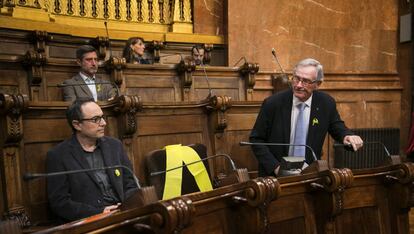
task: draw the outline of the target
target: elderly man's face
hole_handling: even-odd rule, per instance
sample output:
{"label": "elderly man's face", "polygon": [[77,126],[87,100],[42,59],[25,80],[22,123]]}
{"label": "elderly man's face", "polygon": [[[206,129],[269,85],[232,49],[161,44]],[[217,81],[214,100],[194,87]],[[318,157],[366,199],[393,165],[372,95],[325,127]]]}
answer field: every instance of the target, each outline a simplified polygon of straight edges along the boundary
{"label": "elderly man's face", "polygon": [[314,90],[317,90],[321,82],[320,81],[316,81],[317,73],[316,67],[312,66],[301,66],[297,68],[295,73],[292,79],[292,88],[294,96],[296,96],[299,100],[303,102],[307,100],[312,94]]}
{"label": "elderly man's face", "polygon": [[203,61],[204,55],[204,49],[200,48],[201,49],[194,48],[192,52],[192,55],[194,60],[196,64],[197,65],[201,65]]}

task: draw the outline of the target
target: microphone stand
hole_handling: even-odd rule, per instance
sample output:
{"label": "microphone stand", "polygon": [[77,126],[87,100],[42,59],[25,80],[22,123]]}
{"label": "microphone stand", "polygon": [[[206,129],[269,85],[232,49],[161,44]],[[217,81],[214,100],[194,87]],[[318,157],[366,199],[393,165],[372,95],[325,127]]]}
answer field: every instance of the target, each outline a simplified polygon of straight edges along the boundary
{"label": "microphone stand", "polygon": [[151,171],[150,176],[157,176],[165,173],[171,171],[181,168],[189,166],[193,164],[202,162],[206,160],[212,159],[218,157],[224,157],[229,161],[233,174],[222,177],[217,176],[214,180],[215,187],[220,187],[232,184],[239,182],[239,183],[247,181],[250,179],[249,176],[248,172],[246,168],[237,168],[234,162],[229,155],[225,154],[214,154],[216,155],[209,156],[205,158],[186,164],[172,168],[162,171],[152,172]]}
{"label": "microphone stand", "polygon": [[65,171],[48,173],[28,173],[24,174],[23,179],[24,180],[26,181],[43,177],[59,176],[73,174],[91,172],[101,170],[113,169],[117,168],[121,168],[125,169],[133,176],[135,184],[136,184],[138,189],[141,189],[141,187],[138,179],[131,169],[123,165],[113,165],[115,166],[110,166],[99,168],[82,169],[78,170]]}
{"label": "microphone stand", "polygon": [[150,176],[156,176],[171,171],[181,168],[197,163],[199,163],[206,160],[211,159],[218,157],[223,157],[227,158],[230,163],[230,165],[232,169],[232,171],[236,171],[237,169],[234,162],[233,161],[228,154],[217,154],[215,155],[209,156],[205,158],[189,163],[183,165],[168,169],[168,170],[153,172],[150,173]]}

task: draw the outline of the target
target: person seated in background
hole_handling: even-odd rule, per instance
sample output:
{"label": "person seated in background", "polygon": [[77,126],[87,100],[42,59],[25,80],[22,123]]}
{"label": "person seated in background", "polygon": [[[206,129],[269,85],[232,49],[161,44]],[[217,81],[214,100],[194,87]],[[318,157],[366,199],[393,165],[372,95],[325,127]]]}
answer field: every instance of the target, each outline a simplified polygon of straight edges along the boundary
{"label": "person seated in background", "polygon": [[123,56],[126,60],[127,63],[140,64],[150,64],[149,60],[144,58],[145,45],[144,42],[143,38],[139,37],[133,37],[128,39],[124,48],[123,52]]}
{"label": "person seated in background", "polygon": [[78,48],[76,52],[76,58],[77,63],[80,67],[80,72],[76,75],[70,79],[63,81],[63,97],[64,101],[73,101],[78,98],[83,98],[87,97],[92,98],[96,101],[102,101],[111,100],[118,95],[117,90],[109,81],[105,81],[95,76],[98,70],[98,55],[97,51],[93,46],[87,45],[83,45]]}
{"label": "person seated in background", "polygon": [[192,60],[196,63],[194,64],[199,65],[204,64],[204,58],[205,50],[202,45],[198,44],[192,47]]}
{"label": "person seated in background", "polygon": [[[72,137],[53,147],[47,154],[46,167],[48,173],[97,168],[120,165],[131,168],[131,164],[121,142],[117,139],[110,137],[104,136],[104,131],[107,123],[100,107],[91,99],[84,99],[80,98],[73,102],[68,108],[66,114],[67,120],[73,131]],[[112,169],[102,170],[47,177],[47,193],[50,207],[52,212],[58,217],[60,222],[72,221],[94,215],[100,213],[106,213],[117,209],[119,205],[129,197],[134,194],[137,189],[137,185],[132,174],[128,170],[121,168],[116,168]]]}

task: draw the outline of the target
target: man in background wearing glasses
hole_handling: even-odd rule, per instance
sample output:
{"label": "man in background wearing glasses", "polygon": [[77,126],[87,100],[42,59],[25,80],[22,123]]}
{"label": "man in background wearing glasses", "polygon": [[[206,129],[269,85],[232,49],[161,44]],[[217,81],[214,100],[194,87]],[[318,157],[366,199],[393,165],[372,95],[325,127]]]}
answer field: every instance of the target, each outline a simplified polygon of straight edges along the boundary
{"label": "man in background wearing glasses", "polygon": [[[306,144],[314,150],[318,159],[320,159],[323,145],[326,134],[328,133],[336,140],[352,147],[354,151],[358,150],[363,144],[362,139],[347,128],[341,119],[336,107],[335,100],[327,94],[318,90],[323,78],[323,67],[317,60],[309,58],[301,61],[294,67],[293,71],[292,84],[291,89],[279,92],[265,99],[263,103],[255,124],[250,135],[250,142],[264,143]],[[279,174],[280,167],[283,156],[303,156],[307,166],[314,160],[310,150],[302,146],[265,146],[254,145],[252,149],[259,162],[259,176],[274,176]]]}
{"label": "man in background wearing glasses", "polygon": [[[93,99],[88,98],[75,100],[72,105],[68,107],[66,114],[67,120],[73,131],[72,137],[59,144],[50,150],[47,154],[47,173],[106,167],[110,166],[121,165],[132,168],[122,144],[119,140],[111,137],[104,136],[105,127],[107,123],[100,107],[95,103]],[[47,191],[50,207],[52,211],[58,218],[60,222],[72,221],[100,213],[106,213],[114,210],[118,208],[119,204],[135,192],[137,186],[132,175],[128,171],[121,168],[98,170],[90,172],[48,177],[47,182]]]}

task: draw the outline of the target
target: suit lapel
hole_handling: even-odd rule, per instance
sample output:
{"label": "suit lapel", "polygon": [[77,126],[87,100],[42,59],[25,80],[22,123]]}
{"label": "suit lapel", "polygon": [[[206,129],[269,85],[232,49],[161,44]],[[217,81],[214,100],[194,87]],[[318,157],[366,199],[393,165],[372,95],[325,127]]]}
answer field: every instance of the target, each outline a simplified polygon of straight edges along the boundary
{"label": "suit lapel", "polygon": [[[116,160],[115,162],[115,157],[111,156],[115,154],[107,143],[105,138],[101,138],[100,143],[101,152],[102,154],[105,166],[112,166],[119,165],[119,164]],[[115,173],[116,169],[122,172],[122,168],[117,168],[115,169],[110,169],[106,170],[106,172],[109,178],[111,184],[118,195],[118,196],[122,201],[123,197],[122,180],[117,179]],[[121,174],[122,175],[116,175],[119,176],[125,176]]]}
{"label": "suit lapel", "polygon": [[92,93],[87,85],[83,79],[80,75],[79,72],[77,76],[75,76],[76,84],[79,84],[79,86],[74,88],[77,88],[83,91],[87,96],[92,97],[93,97]]}
{"label": "suit lapel", "polygon": [[[316,139],[317,128],[319,124],[318,122],[320,119],[320,102],[316,91],[313,94],[311,106],[311,110],[309,120],[307,140],[307,145],[308,145],[312,147],[314,143],[314,139]],[[309,155],[308,159],[312,159],[313,162],[313,158],[310,154],[306,154]]]}
{"label": "suit lapel", "polygon": [[[84,169],[89,169],[91,168],[88,162],[84,156],[84,152],[83,152],[82,148],[78,142],[75,135],[74,134],[71,140],[71,152],[70,152],[73,158],[79,163],[83,170]],[[99,184],[94,175],[94,172],[86,172],[86,174],[90,177],[92,181],[94,181],[97,186],[99,187]]]}
{"label": "suit lapel", "polygon": [[[283,138],[281,139],[287,139],[287,142],[282,142],[285,143],[289,143],[290,139],[291,123],[292,101],[293,103],[293,94],[292,92],[288,92],[288,95],[285,100],[282,109],[282,123],[286,123],[283,127]],[[289,150],[289,146],[286,146],[285,149],[285,153],[288,154]]]}

